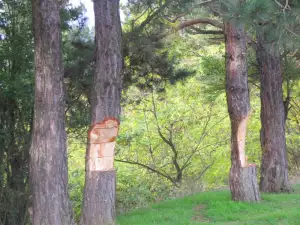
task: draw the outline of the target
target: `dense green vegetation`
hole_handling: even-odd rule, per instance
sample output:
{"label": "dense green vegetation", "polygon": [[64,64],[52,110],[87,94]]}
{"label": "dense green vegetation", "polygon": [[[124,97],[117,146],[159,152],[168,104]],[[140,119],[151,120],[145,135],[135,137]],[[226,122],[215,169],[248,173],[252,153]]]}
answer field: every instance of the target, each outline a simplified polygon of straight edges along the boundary
{"label": "dense green vegetation", "polygon": [[[129,211],[134,208],[144,206],[158,199],[165,199],[171,196],[180,196],[221,186],[228,185],[228,174],[230,167],[230,125],[227,111],[225,95],[222,91],[224,84],[224,69],[222,65],[223,59],[219,57],[223,50],[217,46],[199,50],[199,54],[204,54],[208,57],[199,60],[194,56],[184,56],[194,62],[189,63],[189,68],[197,71],[195,76],[188,78],[175,84],[165,84],[164,91],[144,91],[134,86],[130,87],[124,94],[123,111],[120,130],[116,152],[116,166],[118,174],[117,181],[117,208],[119,212]],[[69,136],[69,166],[71,198],[74,202],[76,216],[80,215],[81,199],[84,182],[85,133],[83,130],[81,138]],[[258,90],[253,85],[252,94],[252,104],[257,106],[257,110],[253,111],[249,125],[248,141],[247,145],[249,161],[259,163],[261,155],[259,149],[259,131],[260,127],[259,118],[259,105]],[[161,127],[162,133],[167,136],[171,125],[173,130],[173,139],[178,153],[178,164],[183,165],[188,161],[189,165],[183,171],[183,176],[179,187],[173,186],[173,179],[176,180],[177,173],[172,162],[173,152],[158,134],[157,126]],[[158,174],[157,171],[167,175],[170,179]],[[185,59],[184,63],[178,65],[179,68],[185,66]],[[148,170],[147,166],[152,168],[156,171]],[[214,66],[217,61],[219,67]],[[152,111],[155,105],[156,112]],[[208,80],[208,75],[213,81]],[[152,147],[153,153],[149,151]],[[214,87],[215,91],[211,91]]]}
{"label": "dense green vegetation", "polygon": [[[229,57],[225,51],[223,23],[236,19],[235,25],[244,24],[247,35],[247,53],[248,82],[251,107],[246,138],[246,153],[248,162],[255,163],[258,181],[260,177],[262,155],[261,138],[261,94],[260,71],[255,50],[257,42],[256,32],[262,24],[272,24],[265,29],[270,42],[278,47],[283,83],[275,91],[282,86],[286,120],[285,128],[288,160],[289,177],[299,179],[300,159],[300,95],[299,12],[300,8],[297,1],[254,0],[239,7],[226,0],[201,1],[197,0],[164,1],[158,0],[138,0],[120,4],[126,18],[122,22],[123,84],[122,89],[120,127],[115,150],[115,166],[117,173],[116,204],[119,225],[169,224],[299,224],[298,208],[300,203],[300,185],[295,186],[293,194],[262,194],[262,201],[258,204],[232,202],[228,191],[231,162],[231,125],[226,98],[226,61]],[[29,155],[33,129],[34,111],[34,48],[31,0],[0,0],[0,187],[0,225],[26,225],[30,223],[31,198],[29,180]],[[85,179],[85,162],[88,130],[91,124],[91,94],[95,64],[94,28],[89,27],[84,16],[84,6],[74,7],[71,1],[62,1],[61,14],[62,51],[64,68],[65,110],[68,156],[68,180],[70,197],[76,222],[80,221]],[[204,22],[184,27],[187,22],[199,18]]]}
{"label": "dense green vegetation", "polygon": [[300,185],[293,186],[295,191],[293,194],[263,194],[261,203],[257,204],[253,204],[231,201],[229,190],[224,190],[205,192],[177,199],[170,200],[152,205],[146,208],[134,211],[130,213],[119,216],[117,222],[121,225],[169,225],[178,224],[182,225],[211,224],[224,224],[251,225],[255,224],[262,225],[269,224],[292,225],[299,224],[299,212],[298,210],[300,206]]}

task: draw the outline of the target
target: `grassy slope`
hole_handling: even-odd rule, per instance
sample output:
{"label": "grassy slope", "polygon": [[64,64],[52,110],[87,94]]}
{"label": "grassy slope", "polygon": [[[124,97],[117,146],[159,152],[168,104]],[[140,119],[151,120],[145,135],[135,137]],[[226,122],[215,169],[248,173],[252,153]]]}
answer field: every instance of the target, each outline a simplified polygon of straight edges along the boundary
{"label": "grassy slope", "polygon": [[294,187],[295,192],[292,194],[263,194],[261,204],[254,204],[234,202],[230,200],[230,191],[224,191],[206,192],[186,197],[182,199],[169,200],[158,204],[155,204],[148,208],[138,210],[118,217],[118,225],[183,225],[206,224],[215,224],[224,225],[228,224],[249,225],[275,224],[286,225],[300,225],[300,184]]}

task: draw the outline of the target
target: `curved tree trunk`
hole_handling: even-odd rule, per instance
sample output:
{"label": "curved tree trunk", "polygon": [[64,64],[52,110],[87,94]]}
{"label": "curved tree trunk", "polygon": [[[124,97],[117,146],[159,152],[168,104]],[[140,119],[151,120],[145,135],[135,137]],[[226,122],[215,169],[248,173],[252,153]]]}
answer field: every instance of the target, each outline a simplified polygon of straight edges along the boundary
{"label": "curved tree trunk", "polygon": [[91,127],[88,137],[88,142],[86,157],[86,174],[84,196],[82,212],[80,223],[82,225],[102,225],[115,224],[115,171],[113,166],[115,139],[118,133],[120,110],[120,102],[122,87],[122,80],[121,73],[122,65],[121,26],[119,14],[119,0],[94,0],[95,21],[96,35],[96,59],[92,95],[91,114],[92,112]]}
{"label": "curved tree trunk", "polygon": [[267,39],[267,34],[262,30],[257,30],[257,45],[256,54],[260,72],[261,92],[261,122],[262,126],[261,131],[261,138],[262,156],[260,188],[262,192],[289,192],[291,189],[288,177],[288,167],[285,132],[285,109],[283,101],[282,83],[283,81],[280,58],[279,48],[277,44],[268,40]]}
{"label": "curved tree trunk", "polygon": [[33,0],[33,23],[35,47],[35,98],[34,125],[30,155],[30,171],[31,187],[33,199],[33,225],[70,225],[74,224],[72,217],[71,207],[68,196],[68,184],[67,155],[65,125],[63,78],[63,71],[61,47],[60,12],[59,5],[57,0]]}
{"label": "curved tree trunk", "polygon": [[241,25],[235,25],[229,22],[225,24],[225,34],[226,56],[226,87],[228,110],[231,122],[231,158],[230,181],[230,188],[232,195],[232,199],[236,201],[246,201],[253,202],[260,201],[260,196],[257,182],[255,165],[248,164],[245,155],[245,146],[247,125],[248,117],[249,119],[250,105],[248,83],[247,62],[246,37],[244,29]]}

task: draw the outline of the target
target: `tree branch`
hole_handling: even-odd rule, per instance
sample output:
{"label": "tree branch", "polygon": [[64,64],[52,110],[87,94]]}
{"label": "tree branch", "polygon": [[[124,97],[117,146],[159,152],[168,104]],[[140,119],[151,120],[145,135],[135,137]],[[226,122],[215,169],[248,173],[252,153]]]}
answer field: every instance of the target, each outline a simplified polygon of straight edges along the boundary
{"label": "tree branch", "polygon": [[148,123],[146,115],[146,111],[144,109],[144,119],[146,127],[147,135],[149,143],[149,147],[148,149],[151,156],[151,158],[154,164],[154,162],[155,162],[153,154],[153,150],[155,149],[153,149],[151,140],[150,135],[148,124]]}
{"label": "tree branch", "polygon": [[194,19],[188,20],[178,25],[176,29],[179,30],[184,29],[184,28],[199,24],[209,24],[213,26],[218,28],[223,29],[223,27],[224,27],[222,22],[220,22],[217,20],[212,19],[208,18],[196,18],[198,19]]}
{"label": "tree branch", "polygon": [[[183,29],[186,28],[199,24],[209,24],[215,27],[219,28],[223,30],[223,23],[213,19],[207,18],[197,18],[199,19],[194,19],[188,20],[184,22],[181,23],[175,27],[175,31],[178,31]],[[164,38],[172,33],[170,32],[172,31],[168,31],[160,35],[153,38],[153,41],[157,41]]]}
{"label": "tree branch", "polygon": [[178,160],[178,152],[176,149],[175,145],[172,140],[172,130],[169,130],[169,139],[166,138],[161,131],[161,129],[159,125],[158,120],[157,114],[156,107],[154,99],[153,90],[152,93],[152,97],[153,113],[156,121],[157,129],[158,133],[161,138],[171,149],[174,155],[172,158],[173,163],[177,172],[177,176],[178,175],[182,173],[182,169],[178,163],[177,158]]}
{"label": "tree branch", "polygon": [[285,5],[283,5],[279,2],[276,0],[274,0],[281,9],[282,7],[282,11],[285,11],[286,9],[290,9],[289,2],[288,0],[285,0]]}
{"label": "tree branch", "polygon": [[168,175],[149,166],[138,162],[131,161],[119,159],[115,159],[115,161],[129,164],[136,165],[140,166],[157,174],[167,179],[173,183],[174,183],[174,179]]}
{"label": "tree branch", "polygon": [[172,23],[174,23],[179,19],[184,16],[192,12],[193,9],[200,7],[203,5],[211,3],[217,0],[205,0],[207,1],[200,2],[197,4],[193,5],[192,9],[186,11],[185,13],[177,15],[174,19],[171,19],[164,15],[163,18]]}
{"label": "tree branch", "polygon": [[158,8],[158,9],[148,16],[141,24],[138,28],[138,30],[142,30],[147,24],[151,22],[151,20],[155,18],[158,15],[166,8],[168,4],[166,3],[162,5]]}
{"label": "tree branch", "polygon": [[197,28],[193,26],[189,28],[194,31],[196,32],[192,34],[211,34],[215,35],[220,34],[224,34],[223,30],[205,30]]}
{"label": "tree branch", "polygon": [[196,181],[200,179],[209,168],[213,165],[215,161],[213,161],[213,162],[206,166],[205,168],[198,176],[195,180]]}
{"label": "tree branch", "polygon": [[[182,169],[185,169],[189,164],[192,158],[195,154],[201,150],[206,148],[212,145],[216,144],[216,143],[208,145],[205,146],[199,149],[200,145],[201,145],[202,141],[208,132],[209,131],[212,130],[214,127],[227,117],[227,116],[224,117],[219,121],[210,127],[210,129],[208,130],[208,124],[211,118],[211,115],[206,122],[206,123],[202,132],[200,139],[197,144],[193,150],[191,154],[185,162],[182,167]],[[222,140],[221,144],[223,142]],[[219,141],[218,143],[220,143]]]}

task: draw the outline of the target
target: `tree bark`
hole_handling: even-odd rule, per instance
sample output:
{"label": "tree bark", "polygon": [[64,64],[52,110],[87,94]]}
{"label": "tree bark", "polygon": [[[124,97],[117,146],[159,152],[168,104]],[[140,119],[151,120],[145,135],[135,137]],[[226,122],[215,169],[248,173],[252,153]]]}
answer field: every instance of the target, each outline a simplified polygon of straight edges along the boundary
{"label": "tree bark", "polygon": [[248,85],[247,63],[246,36],[243,26],[227,22],[224,29],[225,33],[226,59],[226,89],[228,110],[231,122],[231,158],[230,181],[230,188],[232,195],[232,199],[236,201],[246,201],[253,202],[260,201],[260,197],[257,182],[255,165],[248,164],[246,159],[245,150],[246,132],[250,109],[250,105]]}
{"label": "tree bark", "polygon": [[92,115],[91,122],[91,128],[89,132],[86,159],[86,172],[84,196],[82,212],[80,223],[82,225],[102,225],[115,224],[115,171],[113,167],[115,139],[118,133],[119,119],[121,109],[120,102],[122,87],[122,78],[121,74],[122,66],[121,26],[119,12],[119,0],[94,0],[96,39],[96,58],[91,101],[91,111]]}
{"label": "tree bark", "polygon": [[63,78],[63,69],[61,47],[60,12],[58,1],[54,0],[33,0],[33,26],[35,46],[35,97],[34,124],[32,142],[30,152],[30,172],[31,188],[33,199],[33,225],[70,225],[74,224],[72,216],[71,207],[68,196],[68,181],[66,141],[64,103]]}
{"label": "tree bark", "polygon": [[285,109],[283,101],[282,83],[283,81],[280,58],[279,46],[273,41],[268,40],[268,34],[262,28],[257,30],[257,45],[256,54],[259,67],[261,88],[261,139],[262,155],[261,170],[260,189],[264,192],[290,192],[291,190],[288,177],[288,167],[285,132]]}

